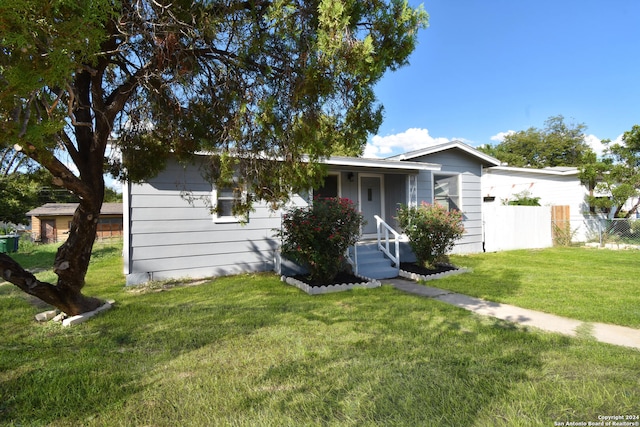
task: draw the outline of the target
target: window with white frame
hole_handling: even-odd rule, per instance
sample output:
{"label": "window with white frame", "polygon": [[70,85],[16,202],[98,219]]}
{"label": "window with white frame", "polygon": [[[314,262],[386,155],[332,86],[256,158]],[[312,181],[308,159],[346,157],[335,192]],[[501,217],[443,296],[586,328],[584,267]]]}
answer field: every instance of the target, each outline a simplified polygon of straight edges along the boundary
{"label": "window with white frame", "polygon": [[214,222],[240,222],[243,216],[241,215],[234,214],[234,208],[239,204],[245,201],[247,196],[245,191],[238,187],[224,187],[219,189],[214,188],[212,196],[214,203]]}
{"label": "window with white frame", "polygon": [[434,202],[445,207],[449,210],[457,210],[462,211],[461,187],[460,182],[460,174],[450,175],[434,174],[433,178],[434,188]]}

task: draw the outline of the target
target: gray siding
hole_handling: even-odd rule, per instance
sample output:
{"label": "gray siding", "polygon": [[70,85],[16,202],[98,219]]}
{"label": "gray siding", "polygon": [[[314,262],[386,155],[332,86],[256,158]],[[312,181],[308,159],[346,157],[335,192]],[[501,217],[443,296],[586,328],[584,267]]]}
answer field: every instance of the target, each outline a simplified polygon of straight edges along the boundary
{"label": "gray siding", "polygon": [[[455,253],[475,253],[483,251],[482,201],[481,185],[482,165],[478,159],[460,150],[452,149],[412,159],[412,161],[419,161],[442,164],[441,173],[457,173],[461,175],[462,207],[464,218],[465,233],[460,241],[458,241],[453,251]],[[420,175],[418,185],[418,205],[423,201],[433,203],[433,185],[432,178],[434,174],[430,171],[423,171]]]}
{"label": "gray siding", "polygon": [[385,177],[385,220],[390,226],[396,230],[400,230],[400,229],[397,219],[397,210],[400,205],[407,205],[407,179],[406,175],[392,174],[387,174]]}
{"label": "gray siding", "polygon": [[[162,280],[187,277],[196,278],[269,270],[273,269],[274,253],[279,241],[273,236],[273,230],[280,227],[280,212],[273,212],[265,204],[256,204],[254,212],[249,213],[249,220],[246,224],[234,223],[216,223],[206,200],[210,202],[212,188],[200,175],[196,166],[185,168],[174,161],[161,174],[144,184],[128,186],[125,220],[129,227],[125,257],[125,272],[128,284],[142,283],[151,280]],[[191,203],[183,198],[180,193],[189,190],[195,198]]]}

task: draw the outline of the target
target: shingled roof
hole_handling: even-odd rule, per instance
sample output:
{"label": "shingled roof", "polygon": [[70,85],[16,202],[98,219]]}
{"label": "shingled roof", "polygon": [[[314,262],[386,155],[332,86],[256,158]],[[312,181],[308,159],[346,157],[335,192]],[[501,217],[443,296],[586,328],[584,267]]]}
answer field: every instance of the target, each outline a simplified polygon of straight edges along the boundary
{"label": "shingled roof", "polygon": [[[26,213],[27,216],[72,216],[79,205],[78,203],[47,203]],[[103,203],[101,210],[101,215],[123,215],[123,207],[122,203]]]}

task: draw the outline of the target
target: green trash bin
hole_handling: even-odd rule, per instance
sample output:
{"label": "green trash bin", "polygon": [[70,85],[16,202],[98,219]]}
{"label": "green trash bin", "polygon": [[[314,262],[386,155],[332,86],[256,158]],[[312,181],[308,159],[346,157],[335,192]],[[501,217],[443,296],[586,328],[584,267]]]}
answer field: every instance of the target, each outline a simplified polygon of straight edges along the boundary
{"label": "green trash bin", "polygon": [[18,236],[12,235],[8,236],[7,237],[7,241],[6,248],[9,253],[17,252],[18,238]]}
{"label": "green trash bin", "polygon": [[8,251],[8,247],[7,249],[8,244],[8,240],[6,237],[2,236],[1,238],[0,236],[0,253],[7,253]]}

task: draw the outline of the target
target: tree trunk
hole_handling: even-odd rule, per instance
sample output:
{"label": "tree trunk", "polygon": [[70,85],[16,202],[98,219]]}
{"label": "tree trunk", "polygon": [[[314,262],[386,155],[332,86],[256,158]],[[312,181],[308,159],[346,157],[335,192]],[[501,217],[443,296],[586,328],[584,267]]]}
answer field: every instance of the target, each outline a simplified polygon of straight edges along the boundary
{"label": "tree trunk", "polygon": [[27,293],[36,297],[70,315],[75,315],[94,310],[104,303],[100,299],[83,295],[81,291],[85,284],[85,276],[88,269],[91,253],[95,239],[100,208],[102,203],[91,203],[87,201],[82,201],[74,214],[68,239],[58,250],[54,264],[54,271],[58,276],[57,285],[38,281],[33,274],[25,270],[6,254],[0,254],[0,271],[4,279],[12,283]]}

